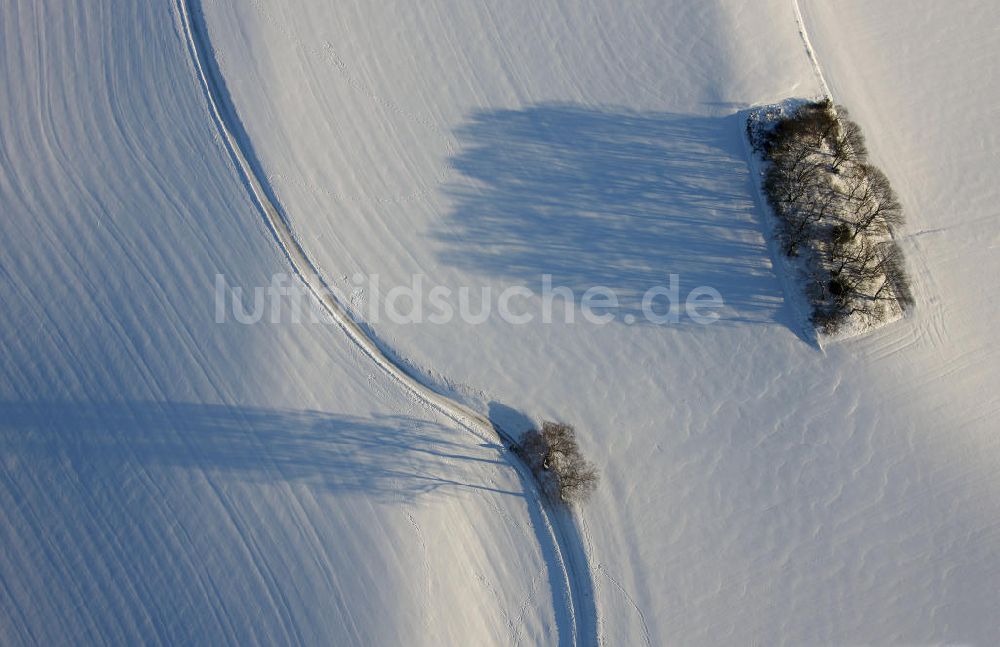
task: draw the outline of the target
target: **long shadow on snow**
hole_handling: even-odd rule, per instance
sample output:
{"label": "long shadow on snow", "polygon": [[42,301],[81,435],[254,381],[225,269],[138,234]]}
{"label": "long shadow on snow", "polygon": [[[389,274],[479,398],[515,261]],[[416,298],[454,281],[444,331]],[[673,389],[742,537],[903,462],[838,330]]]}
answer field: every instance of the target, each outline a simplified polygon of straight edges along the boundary
{"label": "long shadow on snow", "polygon": [[146,470],[159,466],[230,473],[250,482],[302,483],[341,494],[360,493],[388,502],[447,495],[463,488],[523,498],[548,572],[560,644],[572,645],[573,622],[561,605],[571,603],[567,586],[579,586],[564,581],[557,540],[577,539],[557,536],[561,529],[548,526],[537,496],[526,496],[536,488],[520,469],[514,470],[520,480],[518,491],[499,490],[472,467],[476,463],[510,467],[504,459],[469,453],[468,436],[457,430],[406,416],[376,416],[371,419],[312,411],[297,411],[180,403],[131,402],[98,404],[0,402],[0,457],[9,456],[29,462],[55,460],[70,462],[85,488],[89,480],[103,485],[128,472],[126,465]]}
{"label": "long shadow on snow", "polygon": [[[558,542],[563,548],[562,558],[569,563],[564,571],[576,574],[572,582],[565,582],[558,578],[559,573],[554,569],[549,569],[550,588],[554,591],[565,591],[574,598],[566,602],[574,608],[576,619],[576,630],[579,637],[578,644],[598,644],[597,631],[597,612],[593,581],[583,540],[572,512],[563,505],[557,503],[551,506],[551,515],[559,517],[560,524],[553,524],[552,532],[560,535]],[[537,423],[522,412],[496,401],[491,401],[488,406],[488,416],[491,422],[511,438],[517,440],[529,429],[537,428]],[[529,507],[533,522],[538,527],[543,527],[545,520],[535,509]],[[531,483],[524,485],[535,491],[538,497],[544,497],[533,478],[522,476],[522,481],[531,478]],[[546,554],[546,559],[558,559],[557,554]],[[523,469],[518,472],[530,473],[529,468],[522,463]],[[564,634],[560,628],[560,638]]]}
{"label": "long shadow on snow", "polygon": [[434,237],[442,244],[441,259],[474,273],[506,277],[535,287],[544,273],[553,275],[553,284],[569,286],[579,295],[589,287],[601,285],[615,289],[621,303],[620,314],[633,314],[641,321],[641,296],[649,287],[667,284],[670,273],[679,274],[681,301],[692,288],[704,285],[718,289],[726,303],[720,322],[777,322],[794,326],[784,302],[753,201],[754,192],[743,149],[740,117],[710,118],[677,114],[607,110],[561,104],[541,104],[521,110],[488,110],[476,112],[456,132],[462,148],[450,162],[460,178],[446,187],[454,209]]}
{"label": "long shadow on snow", "polygon": [[[554,609],[560,645],[573,644],[573,635],[577,637],[576,644],[597,644],[596,618],[589,567],[574,519],[570,513],[542,501],[538,495],[527,502],[533,528],[548,569],[553,599],[566,601],[567,608],[575,608],[575,619],[563,609]],[[212,49],[200,3],[193,0],[177,0],[179,6],[185,7],[190,18],[194,51],[192,55],[202,62],[209,88],[205,90],[219,98],[215,103],[253,173],[259,178],[266,178],[248,135],[238,115]],[[366,322],[357,320],[359,326],[397,366],[414,379],[428,385],[433,383],[399,358],[393,350],[385,346]],[[538,492],[533,480],[517,459],[512,457],[509,462],[514,466],[525,492]],[[269,182],[261,181],[261,187],[283,220],[287,218]],[[565,582],[555,570],[564,572],[566,577],[575,581]],[[572,600],[580,598],[581,593],[586,597],[575,605]],[[244,180],[248,192],[253,193],[253,187]],[[560,555],[572,564],[566,565],[559,560]],[[206,100],[211,104],[214,98],[207,95]],[[442,392],[440,385],[436,385],[437,391]]]}
{"label": "long shadow on snow", "polygon": [[250,482],[276,481],[304,482],[340,493],[361,493],[385,500],[406,500],[449,489],[473,489],[523,498],[523,492],[500,490],[486,482],[479,482],[471,464],[505,465],[504,461],[481,452],[470,452],[466,436],[428,421],[402,416],[379,416],[364,418],[311,411],[292,411],[211,405],[143,402],[92,405],[55,403],[7,403],[0,403],[0,452],[16,453],[22,458],[59,456],[99,458],[99,462],[115,465],[130,462],[147,467],[162,465],[233,473]]}

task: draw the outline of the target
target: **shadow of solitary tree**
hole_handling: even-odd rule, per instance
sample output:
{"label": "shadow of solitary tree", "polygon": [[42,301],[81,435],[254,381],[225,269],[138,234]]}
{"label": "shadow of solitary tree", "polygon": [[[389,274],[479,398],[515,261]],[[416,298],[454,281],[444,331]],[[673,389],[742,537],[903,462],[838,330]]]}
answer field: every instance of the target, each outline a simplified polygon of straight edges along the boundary
{"label": "shadow of solitary tree", "polygon": [[9,450],[23,457],[51,458],[62,455],[68,460],[88,461],[97,456],[105,471],[125,462],[147,469],[158,465],[236,473],[239,478],[253,482],[304,482],[340,493],[359,493],[381,499],[404,500],[448,488],[484,490],[522,497],[522,492],[502,491],[481,480],[482,471],[464,468],[472,463],[502,465],[500,456],[469,446],[468,437],[431,422],[405,416],[375,416],[368,418],[312,411],[281,410],[178,403],[125,403],[98,405],[50,403],[0,403],[0,455]]}
{"label": "shadow of solitary tree", "polygon": [[[132,401],[100,403],[48,402],[0,402],[0,467],[24,463],[30,473],[65,472],[71,475],[75,491],[57,493],[60,505],[81,505],[90,517],[126,529],[152,523],[127,506],[109,509],[104,498],[92,498],[88,494],[123,487],[138,475],[176,469],[212,474],[225,474],[250,483],[295,484],[346,496],[354,495],[387,503],[454,497],[463,492],[516,498],[524,503],[534,538],[543,559],[553,602],[559,644],[574,644],[572,636],[595,632],[596,622],[591,580],[582,543],[572,519],[560,510],[562,523],[555,525],[546,513],[533,480],[500,453],[498,445],[471,440],[468,432],[431,421],[403,415],[354,416],[336,413],[203,404]],[[486,466],[513,471],[507,490],[498,487]],[[568,583],[565,562],[568,558],[580,565]],[[141,527],[141,535],[159,527]],[[596,643],[596,636],[588,635],[583,639]]]}

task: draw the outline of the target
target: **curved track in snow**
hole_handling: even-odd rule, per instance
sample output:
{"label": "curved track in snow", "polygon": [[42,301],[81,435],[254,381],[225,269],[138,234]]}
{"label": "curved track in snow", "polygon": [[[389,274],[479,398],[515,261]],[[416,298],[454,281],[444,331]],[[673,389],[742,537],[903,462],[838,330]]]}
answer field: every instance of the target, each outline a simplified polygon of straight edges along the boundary
{"label": "curved track in snow", "polygon": [[530,470],[508,451],[517,440],[481,414],[430,388],[391,359],[354,319],[338,300],[296,238],[289,223],[277,206],[267,182],[251,163],[246,152],[248,145],[237,138],[235,108],[230,105],[221,74],[216,66],[203,21],[197,21],[195,0],[176,0],[185,39],[217,130],[277,242],[288,259],[294,272],[351,341],[373,362],[397,383],[426,405],[446,416],[481,440],[488,442],[500,439],[506,447],[501,452],[518,472],[525,487],[535,495],[539,513],[536,518],[544,527],[536,529],[551,539],[555,564],[549,559],[549,568],[559,568],[572,635],[566,637],[560,630],[560,643],[587,645],[599,643],[598,622],[592,577],[587,556],[573,512],[548,503],[535,486]]}
{"label": "curved track in snow", "polygon": [[832,101],[832,94],[828,84],[820,66],[810,39],[801,10],[799,0],[792,0],[792,3],[798,30],[814,72],[822,88],[824,95]]}

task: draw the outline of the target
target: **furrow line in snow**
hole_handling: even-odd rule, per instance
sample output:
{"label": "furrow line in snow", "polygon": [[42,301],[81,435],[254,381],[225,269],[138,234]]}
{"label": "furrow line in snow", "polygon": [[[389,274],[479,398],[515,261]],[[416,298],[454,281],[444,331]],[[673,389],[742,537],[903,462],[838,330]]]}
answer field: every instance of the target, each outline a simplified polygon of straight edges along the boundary
{"label": "furrow line in snow", "polygon": [[[299,278],[347,336],[372,362],[426,405],[449,418],[486,443],[498,437],[506,446],[502,453],[520,474],[525,484],[533,483],[533,476],[524,464],[508,451],[516,442],[515,438],[481,414],[432,389],[392,360],[362,328],[339,301],[293,233],[291,226],[275,205],[265,182],[248,159],[230,124],[232,118],[214,65],[209,62],[210,51],[207,37],[195,22],[193,0],[177,0],[181,23],[195,70],[199,78],[213,119],[224,144],[245,181],[269,228]],[[592,592],[592,577],[585,549],[576,539],[579,535],[573,514],[567,510],[556,509],[534,488],[546,529],[541,529],[552,538],[563,583],[567,591],[567,610],[575,644],[597,644],[597,614]]]}
{"label": "furrow line in snow", "polygon": [[814,72],[822,88],[824,95],[832,101],[833,97],[828,84],[820,66],[810,39],[801,10],[799,0],[792,0],[792,4],[799,33],[805,47],[806,51]]}

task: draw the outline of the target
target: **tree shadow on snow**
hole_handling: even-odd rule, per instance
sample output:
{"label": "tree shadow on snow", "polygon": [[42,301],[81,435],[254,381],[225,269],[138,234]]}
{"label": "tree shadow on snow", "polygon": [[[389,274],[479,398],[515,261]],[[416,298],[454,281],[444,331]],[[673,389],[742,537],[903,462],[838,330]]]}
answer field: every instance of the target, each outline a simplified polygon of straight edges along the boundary
{"label": "tree shadow on snow", "polygon": [[554,602],[559,644],[572,644],[573,616],[562,606],[571,594],[561,574],[559,543],[568,539],[555,534],[544,517],[535,486],[521,469],[516,469],[516,487],[508,491],[497,486],[485,466],[509,469],[513,465],[498,453],[498,445],[478,442],[458,429],[403,415],[351,416],[333,413],[180,403],[132,402],[93,404],[38,402],[0,402],[0,465],[11,459],[35,470],[48,463],[71,468],[83,491],[98,491],[131,474],[165,468],[197,469],[207,474],[227,473],[251,483],[293,483],[329,490],[337,494],[358,494],[389,503],[470,492],[523,498],[547,573]]}
{"label": "tree shadow on snow", "polygon": [[[620,303],[619,316],[632,313],[640,322],[642,296],[650,286],[667,286],[669,274],[679,274],[681,302],[698,285],[718,289],[725,302],[720,322],[791,323],[760,222],[743,147],[740,117],[711,118],[665,113],[613,111],[571,105],[547,104],[520,110],[491,110],[476,112],[456,131],[461,148],[450,162],[459,177],[445,188],[453,208],[435,237],[442,245],[441,259],[470,272],[519,281],[537,291],[543,274],[552,274],[554,284],[573,288],[577,299],[591,286],[608,286],[617,292]],[[665,301],[657,301],[657,314],[666,312]],[[683,315],[681,325],[692,324]]]}
{"label": "tree shadow on snow", "polygon": [[[536,534],[546,537],[540,541],[547,563],[563,562],[572,580],[564,593],[571,598],[577,644],[598,644],[596,604],[594,586],[583,539],[576,521],[571,512],[560,504],[549,505],[550,513],[555,523],[550,526],[534,506],[529,507]],[[497,401],[491,401],[488,406],[488,417],[496,427],[518,442],[524,432],[538,427],[537,423],[523,412]],[[543,496],[530,472],[530,467],[522,461],[519,473],[526,488],[530,488],[538,498]],[[548,572],[551,590],[563,591],[566,584],[558,570],[550,568]],[[560,644],[573,644],[567,627],[559,626]],[[561,553],[556,554],[556,546]]]}
{"label": "tree shadow on snow", "polygon": [[522,497],[523,493],[498,489],[481,479],[482,473],[466,466],[477,464],[502,465],[503,459],[470,445],[468,438],[434,423],[405,416],[376,416],[364,418],[311,411],[294,411],[193,404],[159,403],[123,403],[100,405],[0,403],[0,453],[11,452],[25,458],[63,456],[111,468],[128,462],[147,468],[169,466],[235,473],[247,482],[301,482],[343,493],[361,493],[381,499],[404,500],[448,488],[480,490]]}

